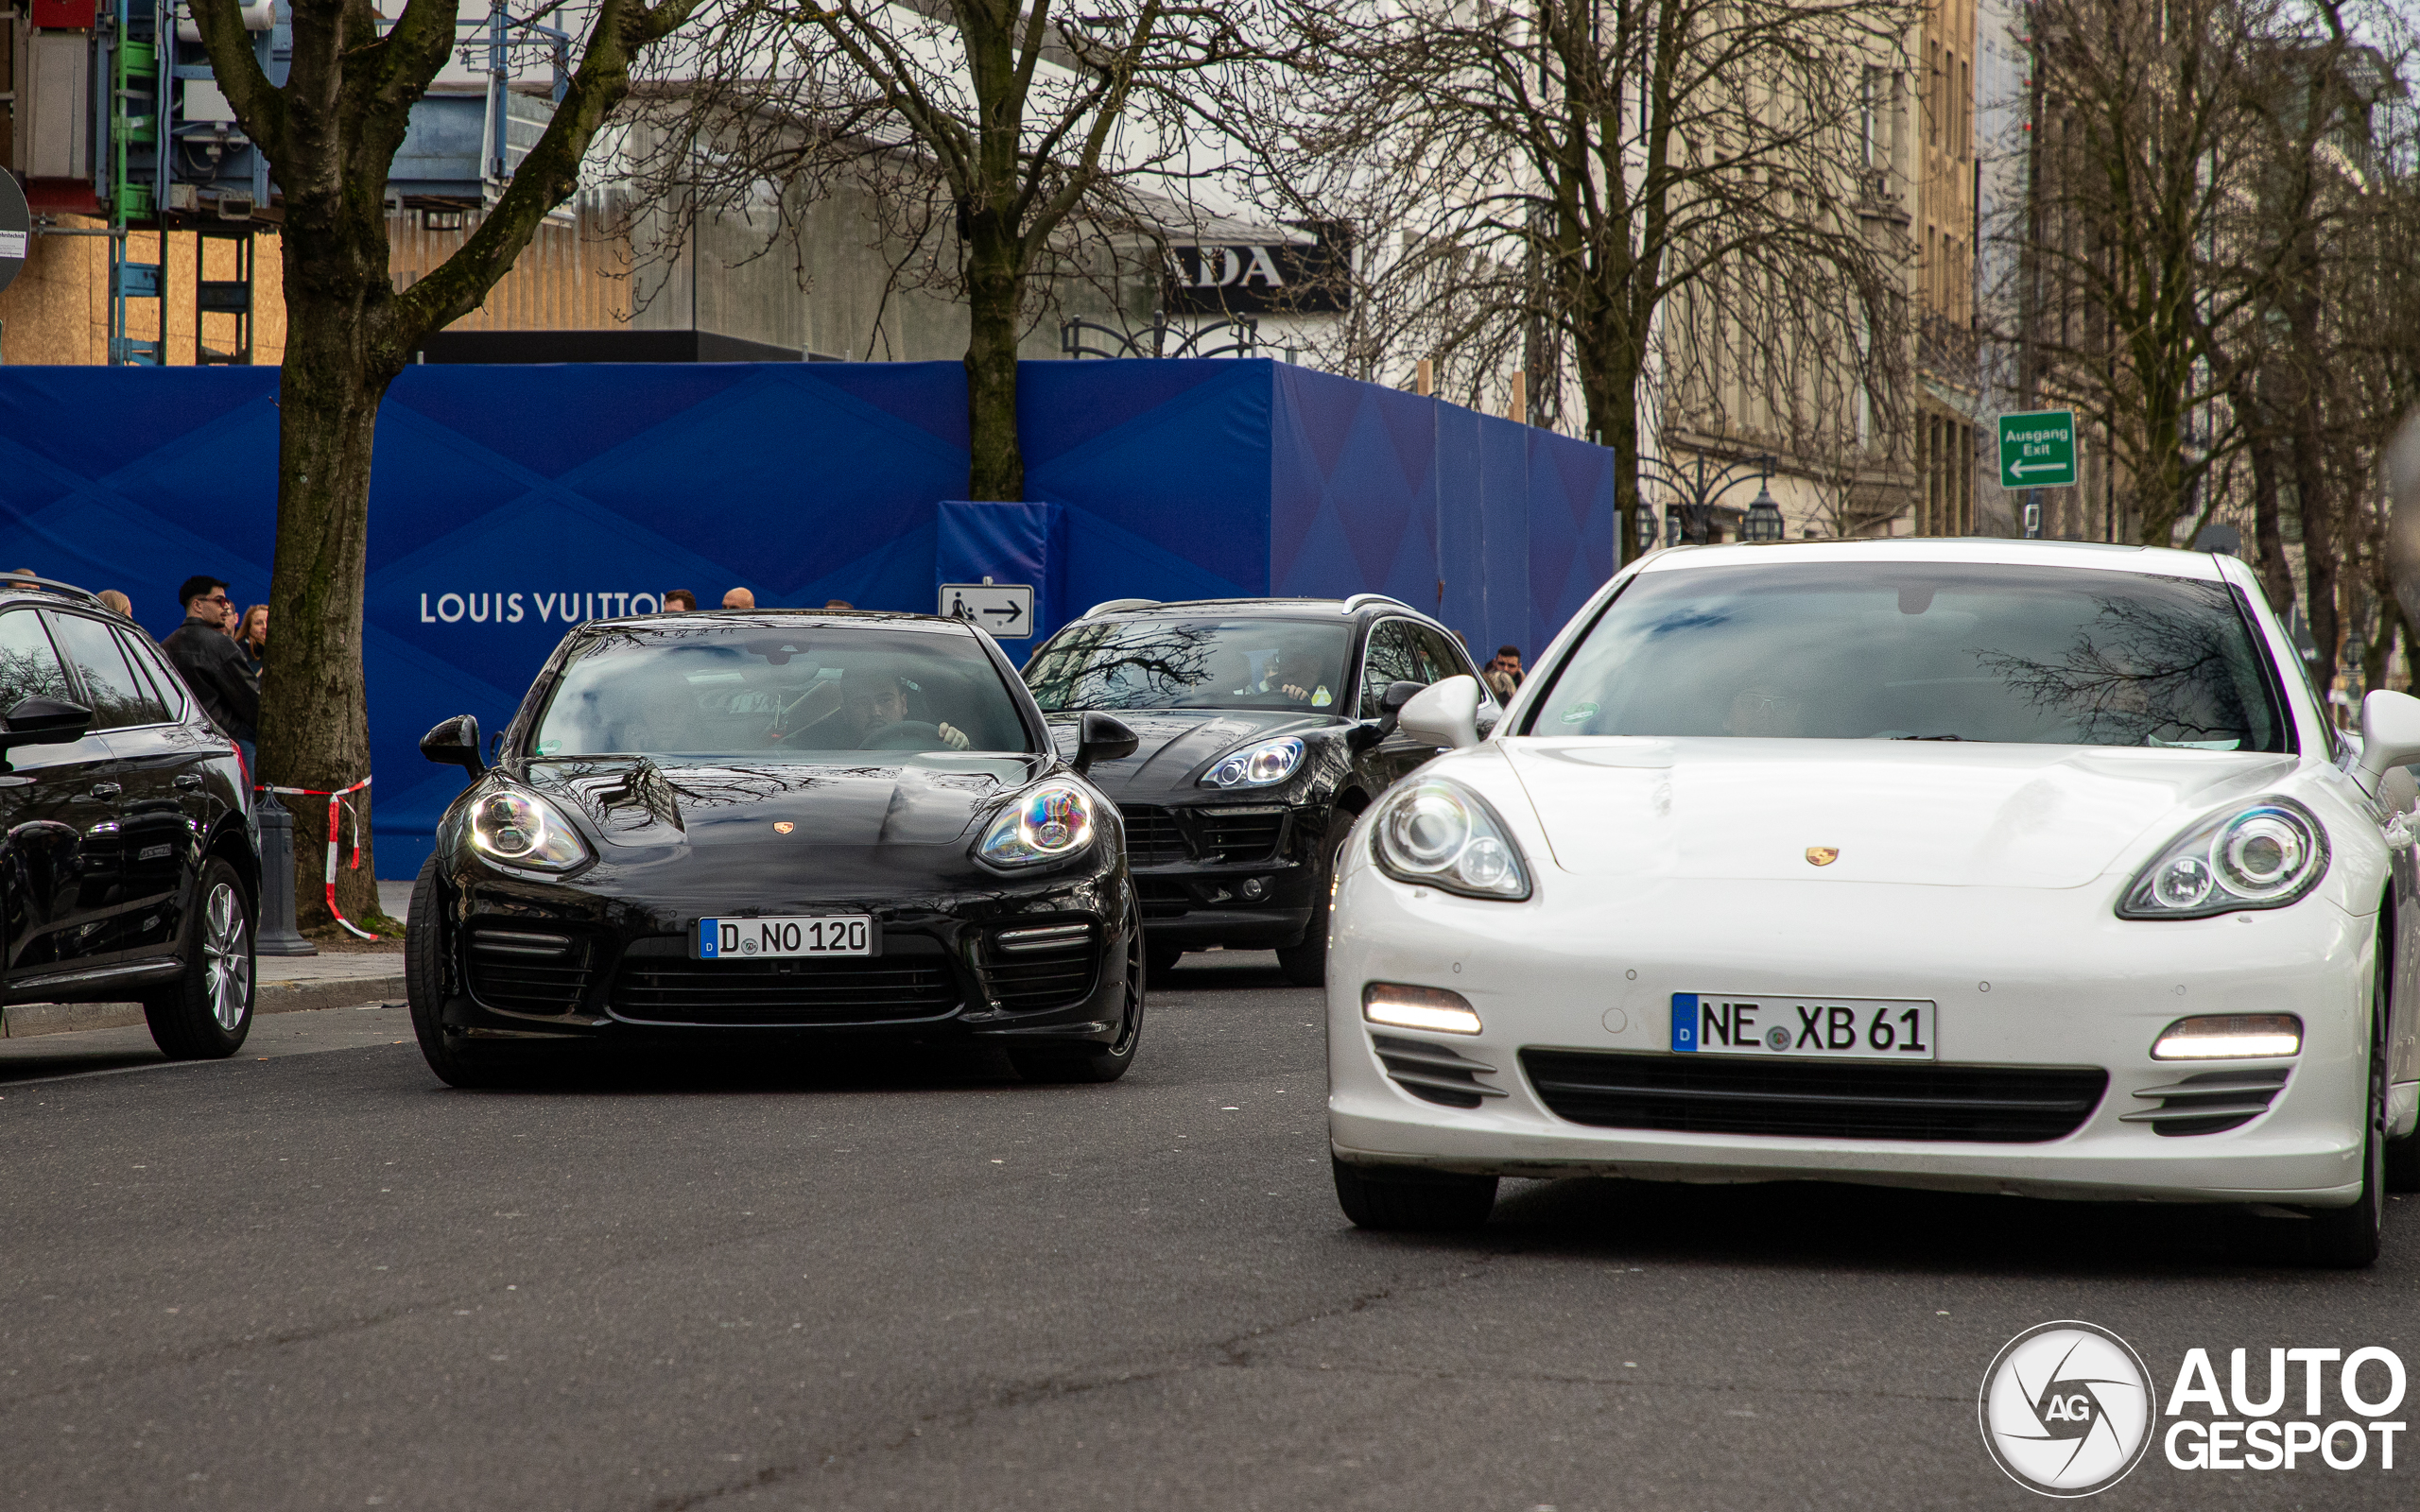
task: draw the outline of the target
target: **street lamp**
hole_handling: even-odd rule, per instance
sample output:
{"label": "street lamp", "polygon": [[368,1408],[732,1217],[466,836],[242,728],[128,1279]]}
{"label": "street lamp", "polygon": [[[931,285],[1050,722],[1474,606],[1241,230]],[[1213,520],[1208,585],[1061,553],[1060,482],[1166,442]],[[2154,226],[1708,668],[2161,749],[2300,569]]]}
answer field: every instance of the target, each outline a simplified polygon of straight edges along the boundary
{"label": "street lamp", "polygon": [[1779,541],[1785,538],[1786,526],[1783,515],[1770,492],[1768,480],[1767,486],[1760,486],[1759,493],[1752,503],[1743,524],[1743,539],[1752,541]]}
{"label": "street lamp", "polygon": [[1679,497],[1666,512],[1673,544],[1708,541],[1713,532],[1713,512],[1718,499],[1726,491],[1754,476],[1761,479],[1763,485],[1744,522],[1743,536],[1750,541],[1780,541],[1786,531],[1783,517],[1768,488],[1778,460],[1769,454],[1746,457],[1717,466],[1704,454],[1697,454],[1686,468],[1643,455],[1637,459],[1641,473],[1654,477]]}

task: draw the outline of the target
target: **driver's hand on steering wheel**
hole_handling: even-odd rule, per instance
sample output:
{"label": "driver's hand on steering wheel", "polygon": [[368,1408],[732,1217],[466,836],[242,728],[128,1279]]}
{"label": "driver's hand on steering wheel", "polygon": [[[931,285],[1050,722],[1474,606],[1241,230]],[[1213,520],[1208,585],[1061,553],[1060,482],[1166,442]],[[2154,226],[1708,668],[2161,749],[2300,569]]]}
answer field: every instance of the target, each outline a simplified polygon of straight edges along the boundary
{"label": "driver's hand on steering wheel", "polygon": [[961,750],[967,749],[970,745],[970,738],[966,733],[944,722],[938,725],[938,732],[942,740],[952,748]]}
{"label": "driver's hand on steering wheel", "polygon": [[1288,683],[1282,686],[1282,693],[1291,698],[1298,700],[1307,700],[1310,696],[1310,692],[1297,685]]}

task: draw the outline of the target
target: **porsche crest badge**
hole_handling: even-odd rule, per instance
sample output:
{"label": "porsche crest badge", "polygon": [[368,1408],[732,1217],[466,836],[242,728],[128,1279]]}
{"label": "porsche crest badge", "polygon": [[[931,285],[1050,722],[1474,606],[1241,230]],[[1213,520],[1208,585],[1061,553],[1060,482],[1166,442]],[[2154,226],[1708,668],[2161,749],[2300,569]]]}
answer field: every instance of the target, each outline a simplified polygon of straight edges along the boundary
{"label": "porsche crest badge", "polygon": [[1805,851],[1805,858],[1811,865],[1819,868],[1828,866],[1838,859],[1840,852],[1836,847],[1809,847]]}
{"label": "porsche crest badge", "polygon": [[773,823],[772,828],[777,834],[788,834],[794,830],[794,821],[781,820]]}

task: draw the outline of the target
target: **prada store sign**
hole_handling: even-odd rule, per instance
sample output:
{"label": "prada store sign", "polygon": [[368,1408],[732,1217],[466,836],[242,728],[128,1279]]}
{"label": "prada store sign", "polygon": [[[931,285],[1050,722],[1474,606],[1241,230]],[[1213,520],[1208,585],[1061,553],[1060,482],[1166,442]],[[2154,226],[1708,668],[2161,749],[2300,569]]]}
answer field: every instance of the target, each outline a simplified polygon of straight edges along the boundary
{"label": "prada store sign", "polygon": [[1314,243],[1171,244],[1165,293],[1166,310],[1171,314],[1201,315],[1319,314],[1342,313],[1350,308],[1349,240],[1341,227],[1307,227],[1322,238]]}

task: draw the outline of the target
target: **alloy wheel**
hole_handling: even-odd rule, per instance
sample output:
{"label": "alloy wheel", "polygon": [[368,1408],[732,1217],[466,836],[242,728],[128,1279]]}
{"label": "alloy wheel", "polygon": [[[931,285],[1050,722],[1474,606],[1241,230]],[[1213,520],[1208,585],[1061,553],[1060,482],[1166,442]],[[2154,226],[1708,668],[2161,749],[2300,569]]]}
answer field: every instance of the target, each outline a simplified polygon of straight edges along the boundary
{"label": "alloy wheel", "polygon": [[232,1033],[241,1025],[249,1005],[253,961],[247,946],[247,924],[233,886],[221,882],[213,888],[205,907],[202,940],[204,978],[214,1018],[221,1030]]}

